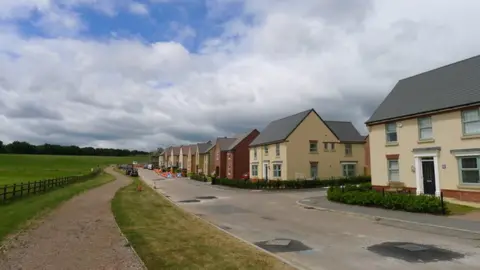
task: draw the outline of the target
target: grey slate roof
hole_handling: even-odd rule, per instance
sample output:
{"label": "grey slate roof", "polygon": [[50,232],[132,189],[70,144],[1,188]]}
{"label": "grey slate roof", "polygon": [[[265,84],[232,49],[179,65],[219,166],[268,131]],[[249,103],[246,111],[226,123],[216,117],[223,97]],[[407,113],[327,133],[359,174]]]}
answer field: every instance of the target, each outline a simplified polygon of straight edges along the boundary
{"label": "grey slate roof", "polygon": [[183,145],[185,146],[181,146],[183,156],[184,155],[188,155],[188,151],[190,147],[190,145]]}
{"label": "grey slate roof", "polygon": [[190,149],[191,153],[192,154],[196,154],[197,146],[197,144],[193,144],[189,146],[191,150]]}
{"label": "grey slate roof", "polygon": [[236,140],[232,142],[230,146],[225,150],[229,151],[232,150],[241,142],[250,134],[255,130],[251,130],[251,131],[241,134],[233,136],[234,138],[235,136]]}
{"label": "grey slate roof", "polygon": [[180,146],[175,146],[171,148],[173,149],[173,155],[179,155],[180,153]]}
{"label": "grey slate roof", "polygon": [[341,142],[364,142],[365,140],[365,136],[361,135],[351,122],[343,121],[324,121],[324,122],[336,136]]}
{"label": "grey slate roof", "polygon": [[238,139],[236,138],[218,138],[217,141],[219,145],[220,149],[220,151],[227,151],[232,144]]}
{"label": "grey slate roof", "polygon": [[208,150],[212,145],[211,143],[198,143],[197,146],[198,144],[199,153],[202,154],[206,153]]}
{"label": "grey slate roof", "polygon": [[311,109],[287,117],[270,122],[267,126],[252,142],[249,146],[256,146],[285,140],[289,135],[303,120],[313,109]]}
{"label": "grey slate roof", "polygon": [[443,109],[451,108],[480,102],[480,55],[413,76],[399,81],[366,123],[370,123],[394,118]]}

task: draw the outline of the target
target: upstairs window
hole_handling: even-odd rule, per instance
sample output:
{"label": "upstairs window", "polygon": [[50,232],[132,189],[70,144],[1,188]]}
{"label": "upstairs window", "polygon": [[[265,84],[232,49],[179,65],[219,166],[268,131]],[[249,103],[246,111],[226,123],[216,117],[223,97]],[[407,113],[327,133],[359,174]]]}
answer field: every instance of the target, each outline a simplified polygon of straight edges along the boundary
{"label": "upstairs window", "polygon": [[418,118],[419,140],[424,140],[433,139],[433,135],[432,122],[431,117],[421,117],[423,118]]}
{"label": "upstairs window", "polygon": [[318,142],[316,141],[311,140],[309,143],[309,152],[314,153],[318,152]]}
{"label": "upstairs window", "polygon": [[462,118],[463,134],[466,135],[479,135],[480,133],[480,109],[476,108],[478,109],[471,110],[467,110],[462,112]]}
{"label": "upstairs window", "polygon": [[257,150],[255,147],[253,150],[254,155],[254,159],[257,159]]}
{"label": "upstairs window", "polygon": [[352,144],[345,144],[345,156],[351,156],[352,154]]}
{"label": "upstairs window", "polygon": [[325,142],[324,145],[324,151],[328,151],[328,144],[330,144]]}
{"label": "upstairs window", "polygon": [[276,155],[277,157],[280,156],[280,144],[276,144]]}
{"label": "upstairs window", "polygon": [[392,143],[397,142],[397,128],[396,123],[389,123],[385,125],[386,133],[386,139],[387,143]]}
{"label": "upstairs window", "polygon": [[268,155],[268,147],[266,144],[264,147],[264,154],[267,155]]}

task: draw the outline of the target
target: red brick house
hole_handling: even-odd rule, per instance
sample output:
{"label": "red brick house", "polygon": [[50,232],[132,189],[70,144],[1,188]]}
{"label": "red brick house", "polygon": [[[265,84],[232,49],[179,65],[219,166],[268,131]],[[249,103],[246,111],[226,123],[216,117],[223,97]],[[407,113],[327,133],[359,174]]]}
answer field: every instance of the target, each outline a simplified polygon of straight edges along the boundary
{"label": "red brick house", "polygon": [[226,152],[229,148],[234,142],[238,139],[234,137],[221,137],[216,139],[216,140],[212,146],[210,152],[210,171],[214,173],[217,177],[222,178],[226,178]]}
{"label": "red brick house", "polygon": [[255,129],[237,137],[236,141],[232,143],[226,152],[226,177],[230,179],[240,179],[244,173],[249,173],[249,144],[261,133]]}

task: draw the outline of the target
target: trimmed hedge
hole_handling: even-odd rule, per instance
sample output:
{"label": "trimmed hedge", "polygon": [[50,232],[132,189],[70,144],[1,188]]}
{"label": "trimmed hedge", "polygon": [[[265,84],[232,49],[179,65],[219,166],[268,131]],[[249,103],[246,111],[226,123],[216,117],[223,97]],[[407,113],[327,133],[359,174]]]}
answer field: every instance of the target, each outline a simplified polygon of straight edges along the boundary
{"label": "trimmed hedge", "polygon": [[[214,184],[221,185],[238,188],[247,189],[295,189],[318,188],[332,186],[339,186],[348,184],[357,185],[355,184],[370,183],[372,178],[369,176],[356,176],[358,177],[346,178],[331,179],[319,180],[272,180],[268,181],[260,180],[256,181],[248,180],[234,180],[230,179],[220,178],[215,179]],[[203,179],[202,176],[194,175],[189,178],[194,180]]]}
{"label": "trimmed hedge", "polygon": [[203,182],[207,182],[207,177],[205,175],[201,174],[189,173],[188,177],[192,180],[200,181]]}
{"label": "trimmed hedge", "polygon": [[448,214],[448,209],[438,197],[426,195],[419,195],[402,193],[388,192],[379,192],[371,189],[371,186],[367,185],[356,186],[348,185],[343,187],[330,187],[327,192],[327,196],[328,200],[352,205],[357,205],[373,207],[377,207],[394,210],[401,210],[409,212],[440,214]]}

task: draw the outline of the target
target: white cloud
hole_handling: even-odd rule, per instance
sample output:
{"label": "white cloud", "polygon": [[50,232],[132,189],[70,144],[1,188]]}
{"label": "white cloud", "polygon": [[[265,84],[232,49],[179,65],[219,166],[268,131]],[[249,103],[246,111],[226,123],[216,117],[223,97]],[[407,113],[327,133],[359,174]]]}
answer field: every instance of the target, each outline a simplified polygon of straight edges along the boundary
{"label": "white cloud", "polygon": [[147,6],[143,4],[136,2],[132,2],[129,4],[129,8],[130,12],[131,12],[138,15],[148,15],[149,13]]}
{"label": "white cloud", "polygon": [[[223,35],[205,41],[199,54],[190,53],[176,41],[145,44],[135,40],[111,40],[103,42],[70,38],[25,38],[11,29],[0,31],[0,92],[4,105],[0,107],[0,125],[12,127],[0,134],[0,140],[8,141],[22,139],[38,142],[61,142],[102,146],[137,147],[154,148],[159,145],[203,140],[216,136],[222,136],[252,128],[262,128],[269,120],[313,107],[326,119],[351,120],[361,129],[367,117],[399,79],[445,64],[479,54],[480,39],[473,35],[480,20],[476,12],[480,6],[479,1],[463,1],[461,5],[452,5],[450,1],[354,1],[336,1],[304,0],[300,6],[296,0],[246,0],[241,16],[226,22]],[[209,9],[224,11],[232,1],[209,0]],[[46,1],[42,7],[49,7]]]}

